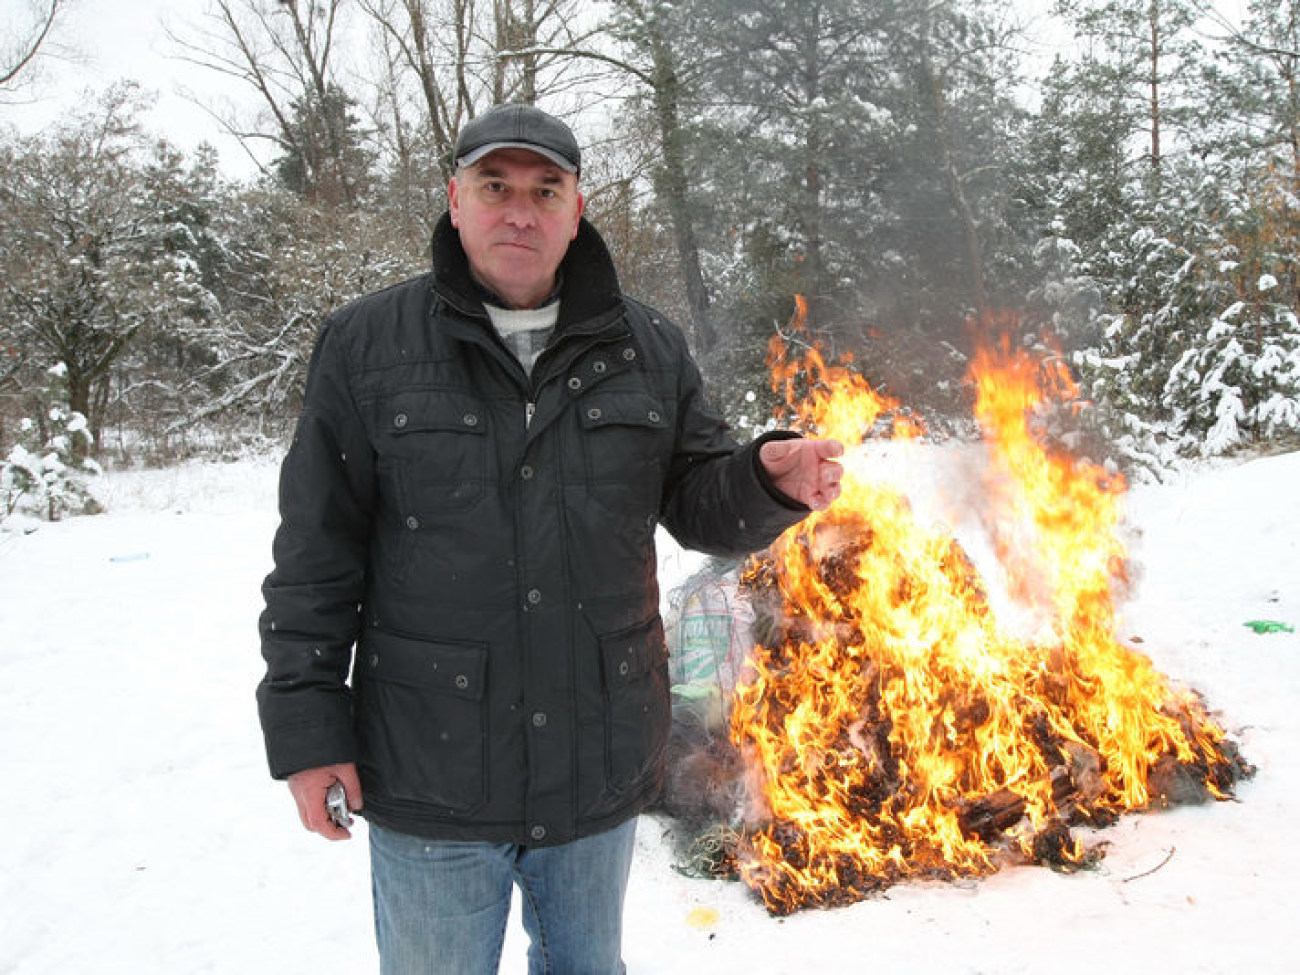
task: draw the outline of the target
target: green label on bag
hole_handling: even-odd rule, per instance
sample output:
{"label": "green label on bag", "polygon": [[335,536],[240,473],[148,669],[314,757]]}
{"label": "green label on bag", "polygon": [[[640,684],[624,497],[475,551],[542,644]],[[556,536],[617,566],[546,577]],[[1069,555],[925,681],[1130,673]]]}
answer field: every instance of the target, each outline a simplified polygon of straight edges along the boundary
{"label": "green label on bag", "polygon": [[730,646],[734,622],[730,614],[708,613],[693,613],[682,618],[680,628],[680,664],[684,681],[689,682],[700,680],[715,681],[717,677],[720,662],[726,658]]}

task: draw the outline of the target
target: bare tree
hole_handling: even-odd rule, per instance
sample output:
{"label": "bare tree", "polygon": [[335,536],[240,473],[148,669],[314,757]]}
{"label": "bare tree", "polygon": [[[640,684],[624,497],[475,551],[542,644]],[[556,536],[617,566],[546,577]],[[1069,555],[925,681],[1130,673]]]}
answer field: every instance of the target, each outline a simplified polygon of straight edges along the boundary
{"label": "bare tree", "polygon": [[583,40],[592,36],[572,26],[581,5],[572,0],[366,0],[356,2],[371,28],[371,135],[384,160],[386,182],[383,203],[395,214],[410,245],[427,239],[431,222],[445,206],[443,191],[453,173],[453,148],[463,125],[492,104],[504,101],[548,102],[548,107],[562,111],[568,106],[572,86],[583,87],[572,66],[578,64]]}
{"label": "bare tree", "polygon": [[19,141],[0,156],[6,176],[0,195],[0,345],[26,349],[34,369],[64,363],[70,407],[86,417],[98,443],[109,372],[145,328],[162,322],[174,333],[205,313],[211,302],[189,251],[186,226],[172,214],[178,201],[170,197],[165,172],[176,162],[165,146],[152,143],[135,122],[141,106],[137,87],[128,84],[110,87],[99,104],[44,136]]}
{"label": "bare tree", "polygon": [[210,0],[206,26],[188,38],[170,33],[188,61],[238,80],[255,91],[267,112],[260,123],[242,123],[234,119],[219,119],[226,129],[245,143],[268,139],[282,151],[281,164],[288,163],[289,182],[307,196],[329,204],[356,205],[365,175],[365,162],[348,108],[353,102],[336,77],[333,61],[340,29],[341,0]]}
{"label": "bare tree", "polygon": [[419,129],[427,128],[444,177],[450,176],[450,153],[461,126],[489,105],[510,101],[535,103],[573,83],[566,77],[587,53],[584,46],[593,38],[596,28],[582,29],[579,0],[362,0],[357,2],[382,37],[383,85],[393,88],[380,99],[390,115],[401,102],[401,91],[418,91],[419,115],[407,118],[407,125]]}
{"label": "bare tree", "polygon": [[36,62],[52,33],[57,22],[69,8],[69,0],[39,0],[28,5],[31,12],[29,28],[13,38],[7,38],[0,43],[0,91],[12,90],[20,82],[20,77]]}
{"label": "bare tree", "polygon": [[[359,0],[359,6],[375,25],[381,40],[382,75],[379,99],[386,109],[385,130],[391,134],[393,147],[409,166],[414,148],[411,141],[423,135],[440,181],[444,183],[451,174],[451,151],[461,124],[474,114],[475,93],[479,86],[475,83],[472,59],[482,54],[475,51],[477,8],[475,0],[446,0],[437,6],[426,0]],[[402,116],[403,92],[411,87],[418,94],[411,116]]]}
{"label": "bare tree", "polygon": [[493,0],[490,60],[492,102],[512,101],[532,104],[574,86],[585,87],[593,80],[586,72],[600,33],[597,23],[585,10],[587,6],[576,0]]}

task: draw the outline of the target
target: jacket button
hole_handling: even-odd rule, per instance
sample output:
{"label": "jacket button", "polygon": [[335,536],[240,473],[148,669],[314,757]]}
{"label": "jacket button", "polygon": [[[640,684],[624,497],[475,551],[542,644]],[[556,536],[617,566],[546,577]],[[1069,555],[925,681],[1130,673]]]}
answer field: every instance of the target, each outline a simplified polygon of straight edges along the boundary
{"label": "jacket button", "polygon": [[454,682],[456,687],[461,690],[464,690],[468,688],[470,682],[467,676],[463,675],[456,675]]}
{"label": "jacket button", "polygon": [[529,465],[524,465],[520,470],[520,475],[522,479],[529,480],[533,478],[535,472],[533,467]]}
{"label": "jacket button", "polygon": [[653,423],[659,423],[661,418],[660,415],[657,411],[649,411],[647,415],[648,419]]}
{"label": "jacket button", "polygon": [[540,728],[544,727],[547,722],[547,715],[543,712],[535,712],[532,717],[532,723],[535,727]]}
{"label": "jacket button", "polygon": [[412,531],[418,530],[420,526],[420,521],[416,516],[412,515],[405,518],[405,523],[407,528]]}
{"label": "jacket button", "polygon": [[591,367],[596,374],[603,374],[607,368],[606,363],[602,360],[596,360]]}
{"label": "jacket button", "polygon": [[582,382],[579,377],[573,376],[567,381],[567,385],[570,390],[576,391],[581,388]]}
{"label": "jacket button", "polygon": [[602,411],[598,408],[592,408],[587,411],[587,415],[590,420],[595,421],[600,419],[602,415]]}
{"label": "jacket button", "polygon": [[547,831],[543,825],[538,824],[533,826],[530,830],[530,835],[533,840],[539,841],[545,838]]}
{"label": "jacket button", "polygon": [[396,428],[401,429],[406,427],[409,421],[408,415],[404,413],[399,413],[394,418],[393,423]]}
{"label": "jacket button", "polygon": [[471,413],[467,413],[463,416],[462,421],[465,426],[472,427],[476,426],[478,424],[479,420],[476,414]]}
{"label": "jacket button", "polygon": [[621,676],[625,676],[629,673],[630,667],[628,661],[624,661],[619,664],[618,671]]}
{"label": "jacket button", "polygon": [[528,602],[535,605],[541,602],[542,596],[541,592],[537,589],[534,588],[529,590],[526,597]]}
{"label": "jacket button", "polygon": [[623,349],[622,355],[625,360],[631,362],[636,358],[636,353],[634,349],[630,347]]}

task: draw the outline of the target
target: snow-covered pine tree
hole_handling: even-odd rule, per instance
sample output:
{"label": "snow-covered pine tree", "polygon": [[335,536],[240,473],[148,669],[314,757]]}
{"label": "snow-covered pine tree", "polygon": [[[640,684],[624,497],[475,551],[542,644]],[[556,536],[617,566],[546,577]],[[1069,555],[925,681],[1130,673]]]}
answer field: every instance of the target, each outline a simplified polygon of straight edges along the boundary
{"label": "snow-covered pine tree", "polygon": [[89,491],[88,480],[101,472],[99,466],[87,456],[92,439],[85,415],[71,409],[66,365],[59,363],[47,370],[47,381],[39,400],[39,412],[21,421],[18,441],[0,465],[0,521],[20,510],[55,522],[68,514],[96,514],[104,509]]}
{"label": "snow-covered pine tree", "polygon": [[1194,322],[1192,340],[1174,365],[1162,393],[1162,402],[1178,429],[1196,437],[1202,455],[1218,455],[1244,444],[1300,433],[1300,327],[1296,307],[1296,257],[1300,242],[1300,207],[1289,187],[1294,180],[1271,171],[1245,183],[1245,191],[1227,196],[1224,218],[1211,224],[1216,244],[1202,255],[1192,277],[1197,293],[1208,297],[1218,306]]}
{"label": "snow-covered pine tree", "polygon": [[[1077,339],[1075,361],[1095,408],[1087,413],[1128,461],[1158,467],[1171,450],[1203,456],[1294,431],[1300,405],[1296,398],[1296,251],[1300,238],[1295,183],[1300,164],[1294,154],[1294,101],[1286,100],[1287,78],[1294,79],[1300,55],[1273,15],[1252,3],[1252,18],[1212,66],[1181,39],[1191,24],[1185,5],[1161,3],[1131,14],[1148,20],[1150,41],[1124,46],[1145,33],[1129,31],[1111,37],[1116,6],[1106,0],[1069,2],[1079,26],[1111,60],[1084,58],[1071,69],[1080,76],[1048,88],[1039,125],[1057,118],[1063,158],[1089,141],[1079,108],[1108,97],[1124,107],[1112,118],[1126,121],[1107,141],[1122,163],[1109,182],[1112,200],[1122,200],[1088,231],[1082,217],[1094,202],[1086,174],[1101,175],[1095,166],[1058,166],[1047,184],[1053,191],[1052,229],[1038,251],[1056,265],[1044,292]],[[1165,30],[1161,62],[1173,61],[1166,76],[1153,57],[1158,28]],[[1285,102],[1290,112],[1272,110]]]}

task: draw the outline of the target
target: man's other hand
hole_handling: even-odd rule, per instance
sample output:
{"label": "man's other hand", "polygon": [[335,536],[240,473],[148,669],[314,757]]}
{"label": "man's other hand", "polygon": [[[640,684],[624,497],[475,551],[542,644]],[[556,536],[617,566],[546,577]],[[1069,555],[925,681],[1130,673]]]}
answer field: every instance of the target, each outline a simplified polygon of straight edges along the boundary
{"label": "man's other hand", "polygon": [[843,445],[835,440],[787,439],[765,442],[760,449],[760,460],[777,488],[785,494],[815,510],[825,510],[839,495],[843,467],[832,459],[843,454]]}
{"label": "man's other hand", "polygon": [[354,812],[361,809],[363,804],[360,784],[355,764],[347,763],[305,770],[290,775],[288,779],[289,788],[297,805],[299,815],[304,827],[330,840],[342,840],[350,838],[350,831],[334,823],[329,814],[326,799],[328,790],[336,781],[341,783],[346,793],[349,809]]}

